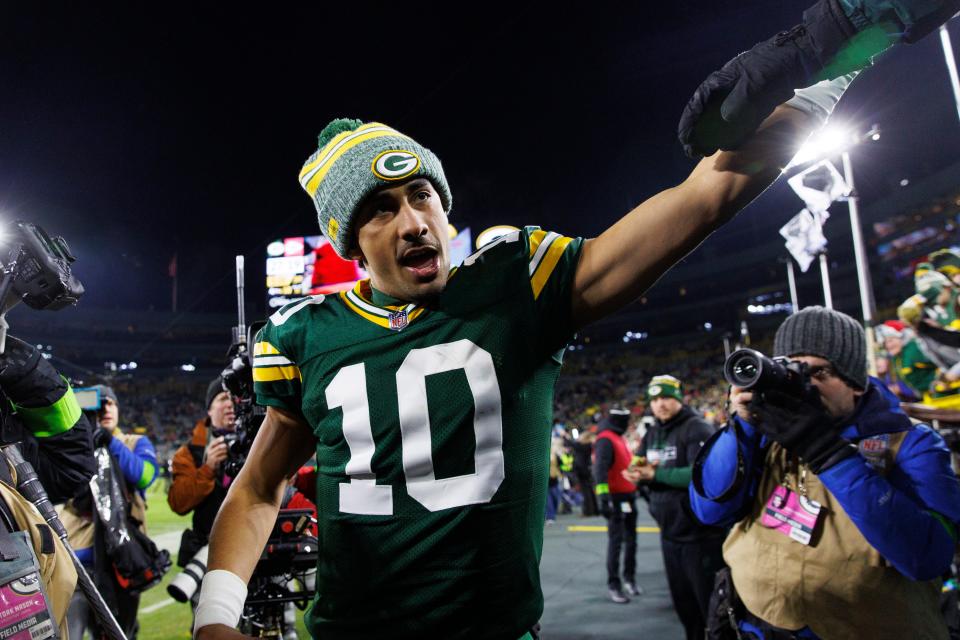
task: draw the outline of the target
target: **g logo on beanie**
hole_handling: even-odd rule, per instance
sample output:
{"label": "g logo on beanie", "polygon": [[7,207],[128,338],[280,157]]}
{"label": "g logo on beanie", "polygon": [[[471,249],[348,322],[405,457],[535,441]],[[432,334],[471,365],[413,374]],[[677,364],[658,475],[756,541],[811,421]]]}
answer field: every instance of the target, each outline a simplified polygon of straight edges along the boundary
{"label": "g logo on beanie", "polygon": [[404,179],[417,171],[420,165],[420,158],[412,152],[397,150],[389,150],[381,153],[374,159],[371,169],[378,178],[388,181],[394,181]]}

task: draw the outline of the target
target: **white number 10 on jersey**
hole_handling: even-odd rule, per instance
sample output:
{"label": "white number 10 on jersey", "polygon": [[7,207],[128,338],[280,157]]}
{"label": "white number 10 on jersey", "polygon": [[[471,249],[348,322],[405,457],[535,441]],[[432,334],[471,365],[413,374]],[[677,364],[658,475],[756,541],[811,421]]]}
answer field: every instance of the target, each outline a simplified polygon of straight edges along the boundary
{"label": "white number 10 on jersey", "polygon": [[[410,351],[396,373],[405,485],[409,495],[431,511],[490,501],[504,479],[504,467],[501,399],[495,369],[490,354],[465,338],[458,341]],[[371,465],[375,447],[371,424],[364,362],[342,368],[325,390],[328,409],[341,407],[343,414],[343,433],[351,454],[345,470],[351,481],[340,485],[339,507],[341,512],[371,515],[393,515],[392,486],[377,484]],[[475,473],[440,479],[435,479],[425,376],[455,370],[464,370],[474,403]]]}

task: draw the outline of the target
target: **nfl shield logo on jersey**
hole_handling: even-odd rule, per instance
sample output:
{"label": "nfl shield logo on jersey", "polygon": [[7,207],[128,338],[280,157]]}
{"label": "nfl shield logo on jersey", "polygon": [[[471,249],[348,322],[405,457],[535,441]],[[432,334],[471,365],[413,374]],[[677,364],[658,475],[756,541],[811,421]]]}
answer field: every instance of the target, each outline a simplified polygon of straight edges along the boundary
{"label": "nfl shield logo on jersey", "polygon": [[408,316],[406,310],[401,310],[396,312],[390,313],[388,317],[389,321],[389,328],[396,331],[399,331],[405,328],[408,324]]}

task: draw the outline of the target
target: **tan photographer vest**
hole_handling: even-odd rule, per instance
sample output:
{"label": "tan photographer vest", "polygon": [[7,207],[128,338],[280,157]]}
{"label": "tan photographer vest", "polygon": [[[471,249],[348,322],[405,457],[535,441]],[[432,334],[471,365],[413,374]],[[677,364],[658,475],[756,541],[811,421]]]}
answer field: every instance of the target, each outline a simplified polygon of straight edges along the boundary
{"label": "tan photographer vest", "polygon": [[[777,444],[773,444],[767,453],[763,475],[750,514],[734,526],[724,543],[723,555],[732,572],[734,584],[745,606],[751,613],[772,625],[794,631],[808,626],[824,640],[847,639],[947,640],[947,630],[939,609],[940,580],[921,582],[911,580],[894,569],[865,539],[839,503],[809,469],[803,479],[807,497],[822,504],[822,509],[810,545],[803,545],[759,523],[768,498],[785,477],[790,489],[798,492],[798,480],[803,466],[791,462],[789,454]],[[884,451],[866,457],[883,476],[893,466],[906,432],[888,434]]]}

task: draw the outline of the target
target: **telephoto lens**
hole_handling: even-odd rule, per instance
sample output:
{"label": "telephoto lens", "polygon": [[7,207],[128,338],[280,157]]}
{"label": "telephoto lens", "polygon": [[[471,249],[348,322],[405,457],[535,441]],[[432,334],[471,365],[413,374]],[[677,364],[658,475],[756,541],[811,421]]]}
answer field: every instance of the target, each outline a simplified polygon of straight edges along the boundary
{"label": "telephoto lens", "polygon": [[792,362],[784,358],[770,358],[756,350],[748,349],[739,349],[728,357],[724,366],[724,376],[731,385],[747,390],[762,392],[775,389],[797,396],[802,396],[807,385],[805,364]]}
{"label": "telephoto lens", "polygon": [[208,549],[209,545],[204,545],[185,566],[182,572],[175,577],[167,587],[168,594],[179,602],[186,602],[190,600],[200,586],[204,575],[207,570]]}

